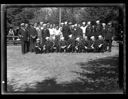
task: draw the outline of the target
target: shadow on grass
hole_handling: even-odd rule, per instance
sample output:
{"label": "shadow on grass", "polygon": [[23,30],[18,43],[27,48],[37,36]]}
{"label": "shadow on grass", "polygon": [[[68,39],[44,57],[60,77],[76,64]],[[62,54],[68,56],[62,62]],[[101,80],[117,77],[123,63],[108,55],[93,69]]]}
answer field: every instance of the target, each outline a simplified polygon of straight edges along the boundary
{"label": "shadow on grass", "polygon": [[[48,79],[42,82],[38,82],[35,87],[36,88],[30,88],[26,86],[25,90],[21,92],[24,93],[43,93],[48,92],[50,93],[55,92],[53,93],[60,92],[58,93],[65,92],[111,92],[119,90],[118,83],[117,85],[118,75],[118,56],[113,56],[115,57],[108,57],[95,60],[90,61],[85,63],[83,62],[77,63],[81,68],[83,70],[83,72],[72,72],[75,73],[78,75],[80,75],[80,77],[78,78],[80,81],[69,83],[71,84],[57,84],[55,78],[51,79]],[[14,91],[12,86],[10,85],[8,85],[8,88],[9,92],[14,92],[18,93],[21,91]],[[86,70],[93,72],[92,73],[88,73],[84,72],[85,69]]]}
{"label": "shadow on grass", "polygon": [[[90,61],[86,63],[82,62],[76,64],[80,65],[83,71],[83,72],[74,72],[81,76],[79,78],[79,79],[84,82],[84,83],[86,87],[87,85],[88,89],[92,89],[94,91],[114,91],[119,90],[119,87],[117,82],[118,80],[118,67],[119,63],[118,56],[115,56],[111,57],[107,57],[94,60]],[[90,73],[88,73],[84,72],[84,70],[86,71],[90,71]],[[83,78],[87,77],[86,78],[86,79]]]}
{"label": "shadow on grass", "polygon": [[67,92],[71,93],[69,92],[85,92],[85,90],[83,90],[83,83],[79,82],[73,82],[70,84],[58,84],[56,83],[56,79],[52,78],[54,79],[49,79],[42,82],[38,82],[35,87],[36,88],[31,88],[27,87],[27,84],[25,90],[23,91],[14,91],[12,85],[8,85],[8,92],[15,93],[58,93],[59,92],[60,93]]}

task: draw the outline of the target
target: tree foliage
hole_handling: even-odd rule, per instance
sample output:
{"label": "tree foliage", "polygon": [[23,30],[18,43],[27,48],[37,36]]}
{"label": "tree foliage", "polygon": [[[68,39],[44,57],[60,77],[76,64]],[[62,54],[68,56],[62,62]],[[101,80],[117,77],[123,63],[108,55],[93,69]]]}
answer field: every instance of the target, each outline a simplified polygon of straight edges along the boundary
{"label": "tree foliage", "polygon": [[[58,24],[59,22],[59,8],[51,7],[29,8],[23,7],[25,8],[20,8],[16,7],[18,8],[8,8],[7,11],[7,26],[14,26],[18,25],[23,22],[32,22],[32,23],[44,21],[42,22],[48,22]],[[79,23],[83,21],[93,21],[100,20],[105,22],[108,21],[114,20],[119,17],[119,12],[117,7],[62,7],[61,10],[61,20],[62,22],[66,21],[70,21],[74,23],[77,22]]]}

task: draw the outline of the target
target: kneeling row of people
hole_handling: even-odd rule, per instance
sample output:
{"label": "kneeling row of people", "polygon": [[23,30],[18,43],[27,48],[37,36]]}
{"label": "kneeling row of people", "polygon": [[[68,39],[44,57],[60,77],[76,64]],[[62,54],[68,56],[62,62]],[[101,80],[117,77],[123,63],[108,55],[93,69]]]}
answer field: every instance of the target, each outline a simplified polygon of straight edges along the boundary
{"label": "kneeling row of people", "polygon": [[36,39],[35,52],[36,54],[41,53],[59,52],[105,52],[107,49],[107,45],[105,41],[101,35],[97,37],[99,38],[97,39],[96,40],[94,36],[93,36],[89,38],[86,36],[82,38],[79,37],[75,38],[71,36],[73,35],[70,35],[70,38],[66,41],[65,42],[64,37],[62,37],[59,39],[55,39],[55,38],[53,39],[49,37],[46,37],[46,39],[45,43],[41,44],[40,41],[40,39]]}

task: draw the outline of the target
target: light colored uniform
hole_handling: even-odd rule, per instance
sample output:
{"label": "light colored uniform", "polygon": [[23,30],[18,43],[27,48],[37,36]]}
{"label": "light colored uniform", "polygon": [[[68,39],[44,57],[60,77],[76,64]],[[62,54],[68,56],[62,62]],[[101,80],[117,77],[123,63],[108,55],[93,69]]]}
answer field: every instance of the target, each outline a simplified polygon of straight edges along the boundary
{"label": "light colored uniform", "polygon": [[56,36],[61,35],[61,33],[60,29],[56,30],[58,29],[55,29],[55,34]]}
{"label": "light colored uniform", "polygon": [[79,28],[81,28],[83,33],[83,37],[85,37],[86,31],[87,26],[82,26]]}

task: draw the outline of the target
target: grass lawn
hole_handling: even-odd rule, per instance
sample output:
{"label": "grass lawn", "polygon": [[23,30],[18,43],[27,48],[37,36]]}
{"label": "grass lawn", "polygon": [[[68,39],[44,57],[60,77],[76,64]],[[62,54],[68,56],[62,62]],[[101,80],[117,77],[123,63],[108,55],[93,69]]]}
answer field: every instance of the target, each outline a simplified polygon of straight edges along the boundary
{"label": "grass lawn", "polygon": [[19,46],[7,46],[7,85],[8,83],[7,90],[10,92],[99,92],[113,92],[113,91],[117,92],[119,89],[117,82],[118,78],[118,58],[119,52],[118,47],[114,47],[112,48],[112,52],[98,53],[54,53],[42,54],[28,53],[24,55],[21,54],[21,47]]}

